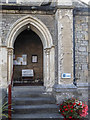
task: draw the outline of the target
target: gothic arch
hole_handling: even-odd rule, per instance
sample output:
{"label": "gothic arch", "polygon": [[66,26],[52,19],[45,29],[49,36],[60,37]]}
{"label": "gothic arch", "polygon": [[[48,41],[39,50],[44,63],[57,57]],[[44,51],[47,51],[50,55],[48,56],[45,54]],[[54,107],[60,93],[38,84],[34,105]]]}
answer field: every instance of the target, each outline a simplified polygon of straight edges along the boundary
{"label": "gothic arch", "polygon": [[44,50],[43,49],[44,59],[43,57],[44,62],[43,60],[44,65],[43,69],[44,73],[44,85],[48,91],[52,90],[52,88],[55,82],[55,60],[54,62],[55,57],[54,59],[55,49],[53,43],[52,37],[48,29],[44,24],[43,22],[42,22],[38,19],[29,15],[24,17],[23,17],[15,22],[11,28],[8,34],[7,39],[8,56],[8,81],[10,81],[12,72],[13,64],[13,46],[17,36],[24,30],[27,28],[27,25],[30,25],[30,27],[40,38],[42,42]]}
{"label": "gothic arch", "polygon": [[20,33],[24,30],[25,30],[28,24],[32,25],[31,26],[31,28],[35,33],[36,31],[36,33],[41,39],[45,49],[46,48],[48,47],[49,48],[53,46],[52,36],[51,35],[48,29],[44,24],[43,22],[42,22],[38,19],[29,15],[24,17],[23,17],[15,22],[13,26],[11,28],[8,34],[7,39],[7,46],[9,47],[13,47],[14,42],[19,33]]}

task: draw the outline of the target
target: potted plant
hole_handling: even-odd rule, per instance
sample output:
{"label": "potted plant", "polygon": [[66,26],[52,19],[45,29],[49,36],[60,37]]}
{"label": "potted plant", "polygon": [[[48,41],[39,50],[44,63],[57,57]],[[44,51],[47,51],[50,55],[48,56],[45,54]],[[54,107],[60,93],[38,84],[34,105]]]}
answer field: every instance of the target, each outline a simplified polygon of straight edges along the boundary
{"label": "potted plant", "polygon": [[79,100],[72,98],[65,100],[62,102],[63,103],[59,105],[59,112],[63,115],[65,120],[68,120],[73,119],[71,120],[75,119],[73,120],[83,118],[87,116],[88,114],[87,110],[88,112],[88,106],[83,102]]}

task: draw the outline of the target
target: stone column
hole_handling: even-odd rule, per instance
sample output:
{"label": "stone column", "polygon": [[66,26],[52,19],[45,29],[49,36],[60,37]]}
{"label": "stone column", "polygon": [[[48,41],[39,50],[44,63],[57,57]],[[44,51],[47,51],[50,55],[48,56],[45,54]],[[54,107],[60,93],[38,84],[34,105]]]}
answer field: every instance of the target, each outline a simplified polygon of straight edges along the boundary
{"label": "stone column", "polygon": [[7,87],[7,47],[5,46],[1,46],[1,81],[2,87]]}
{"label": "stone column", "polygon": [[[56,93],[56,100],[59,101],[63,99],[64,98],[70,97],[71,96],[72,98],[73,94],[74,93],[70,92],[77,88],[75,86],[73,83],[73,9],[70,5],[70,7],[64,7],[66,6],[62,7],[56,11],[56,20],[57,34],[58,46],[57,44],[58,48],[58,75],[57,84],[53,87],[56,89],[54,89]],[[65,73],[71,74],[71,77],[69,78],[64,78],[63,79],[62,74]]]}
{"label": "stone column", "polygon": [[45,86],[47,91],[51,92],[54,84],[55,84],[55,57],[54,59],[55,55],[54,57],[55,53],[55,47],[53,46],[49,48],[45,48],[44,51],[44,86]]}
{"label": "stone column", "polygon": [[[73,9],[58,9],[56,15],[57,19],[58,35],[58,84],[72,84],[73,82]],[[69,79],[65,78],[63,80],[62,75],[64,73],[69,73],[71,74],[71,78],[67,78]]]}
{"label": "stone column", "polygon": [[44,84],[45,84],[47,90],[49,87],[50,82],[49,84],[50,80],[50,48],[47,48],[43,51],[45,51],[45,57],[44,62],[45,62],[44,66],[45,70],[45,79],[47,80],[44,80]]}
{"label": "stone column", "polygon": [[59,6],[60,5],[68,6],[72,5],[72,0],[57,0]]}
{"label": "stone column", "polygon": [[[0,81],[1,79],[0,87],[2,91],[2,98],[3,104],[6,100],[7,90],[8,85],[7,80],[7,47],[5,46],[0,46]],[[1,92],[1,91],[0,90],[0,92]]]}
{"label": "stone column", "polygon": [[6,3],[8,3],[8,0],[6,0]]}
{"label": "stone column", "polygon": [[[90,11],[88,14],[88,39],[87,37],[88,41],[88,78],[89,88],[90,90]],[[90,6],[89,7],[90,9]]]}
{"label": "stone column", "polygon": [[[2,69],[1,71],[2,65],[2,57],[1,44],[0,45],[0,108],[2,108]],[[0,109],[0,120],[2,117],[2,109]],[[1,37],[0,39],[0,44],[1,42]]]}
{"label": "stone column", "polygon": [[56,47],[52,46],[50,52],[50,87],[52,88],[55,83],[55,48]]}
{"label": "stone column", "polygon": [[1,70],[2,66],[2,54],[1,45],[0,47],[0,87],[2,84],[2,68]]}
{"label": "stone column", "polygon": [[12,81],[11,80],[12,75],[13,71],[13,48],[8,48],[8,82]]}

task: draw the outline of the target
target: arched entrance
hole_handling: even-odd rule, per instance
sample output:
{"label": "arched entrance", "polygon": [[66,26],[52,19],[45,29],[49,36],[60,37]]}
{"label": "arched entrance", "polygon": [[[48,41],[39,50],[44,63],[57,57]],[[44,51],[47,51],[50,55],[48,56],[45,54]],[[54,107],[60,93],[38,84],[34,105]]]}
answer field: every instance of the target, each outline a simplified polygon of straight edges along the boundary
{"label": "arched entrance", "polygon": [[26,16],[20,19],[14,24],[9,32],[7,39],[8,55],[8,81],[12,80],[11,79],[13,66],[13,49],[14,43],[17,37],[20,33],[26,29],[27,29],[27,26],[30,25],[30,29],[36,33],[40,38],[42,42],[43,46],[43,76],[44,86],[45,86],[47,91],[51,91],[53,86],[55,82],[55,49],[53,43],[52,37],[48,29],[40,20],[29,15],[30,16]]}
{"label": "arched entrance", "polygon": [[[41,41],[39,37],[36,33],[29,29],[28,30],[29,25],[28,27],[27,25],[27,29],[21,32],[16,39],[14,45],[14,63],[13,61],[14,67],[14,85],[35,85],[33,86],[39,85],[39,86],[43,85],[43,46]],[[24,71],[23,75],[22,72],[22,71]],[[32,72],[33,70],[33,74]]]}

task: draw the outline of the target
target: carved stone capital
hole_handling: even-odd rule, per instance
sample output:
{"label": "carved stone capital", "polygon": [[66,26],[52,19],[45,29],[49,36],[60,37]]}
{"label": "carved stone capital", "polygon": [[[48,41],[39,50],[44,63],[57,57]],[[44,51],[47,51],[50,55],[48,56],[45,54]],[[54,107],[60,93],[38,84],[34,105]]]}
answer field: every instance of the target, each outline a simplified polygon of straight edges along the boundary
{"label": "carved stone capital", "polygon": [[8,48],[8,55],[12,55],[13,53],[13,48]]}
{"label": "carved stone capital", "polygon": [[50,48],[46,48],[45,51],[46,55],[50,55]]}

